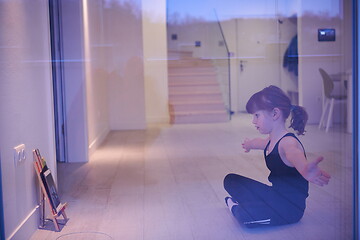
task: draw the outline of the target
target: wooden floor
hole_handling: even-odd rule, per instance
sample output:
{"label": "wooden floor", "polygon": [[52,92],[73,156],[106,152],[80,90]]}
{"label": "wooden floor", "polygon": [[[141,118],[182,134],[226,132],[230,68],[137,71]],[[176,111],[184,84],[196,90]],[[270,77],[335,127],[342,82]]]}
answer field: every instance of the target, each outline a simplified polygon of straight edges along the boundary
{"label": "wooden floor", "polygon": [[352,180],[351,135],[335,130],[325,133],[314,126],[309,126],[306,136],[301,137],[310,159],[320,154],[326,157],[321,166],[332,174],[331,184],[323,188],[311,185],[305,215],[299,223],[287,226],[250,230],[242,227],[236,222],[224,203],[224,198],[227,194],[223,188],[222,182],[225,175],[231,172],[242,174],[267,183],[267,172],[261,151],[244,153],[240,143],[247,137],[255,137],[260,136],[253,126],[249,115],[237,115],[230,123],[150,126],[148,130],[120,131],[111,132],[102,146],[92,155],[89,163],[81,164],[58,164],[59,188],[62,201],[68,202],[67,214],[70,219],[60,232],[48,230],[36,230],[31,240],[52,239],[73,239],[158,240],[246,240],[278,239],[315,240],[352,239]]}

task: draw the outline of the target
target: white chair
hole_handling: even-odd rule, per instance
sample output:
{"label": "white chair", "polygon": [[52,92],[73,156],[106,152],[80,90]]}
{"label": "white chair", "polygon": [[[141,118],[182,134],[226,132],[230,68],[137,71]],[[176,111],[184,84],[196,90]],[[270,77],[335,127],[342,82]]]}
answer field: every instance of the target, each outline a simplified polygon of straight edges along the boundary
{"label": "white chair", "polygon": [[[323,83],[323,101],[322,112],[319,125],[319,128],[325,127],[327,133],[332,122],[332,118],[334,105],[335,101],[341,102],[339,101],[346,100],[347,96],[344,94],[335,94],[333,93],[334,87],[334,82],[327,72],[326,72],[321,68],[319,68],[319,71],[322,77]],[[327,113],[327,117],[326,126],[325,123],[325,117]]]}

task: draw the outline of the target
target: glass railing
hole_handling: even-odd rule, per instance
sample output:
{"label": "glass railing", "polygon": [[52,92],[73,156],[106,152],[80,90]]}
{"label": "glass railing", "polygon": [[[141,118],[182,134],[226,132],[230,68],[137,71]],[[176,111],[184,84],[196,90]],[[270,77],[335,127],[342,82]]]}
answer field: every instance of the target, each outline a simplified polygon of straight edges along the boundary
{"label": "glass railing", "polygon": [[218,80],[221,90],[225,106],[228,113],[230,120],[233,113],[231,109],[231,89],[230,66],[230,53],[224,34],[220,21],[218,17],[215,8],[214,10],[214,20],[215,24],[212,24],[214,35],[209,36],[210,40],[213,36],[214,44],[213,48],[210,48],[209,51],[211,53],[213,62],[217,69],[218,75]]}

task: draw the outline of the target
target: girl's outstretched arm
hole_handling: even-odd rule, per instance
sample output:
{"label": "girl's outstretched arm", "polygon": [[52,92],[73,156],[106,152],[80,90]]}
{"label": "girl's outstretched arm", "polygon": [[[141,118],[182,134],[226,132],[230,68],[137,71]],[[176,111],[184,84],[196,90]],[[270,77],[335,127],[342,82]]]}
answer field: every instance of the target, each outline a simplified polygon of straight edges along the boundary
{"label": "girl's outstretched arm", "polygon": [[264,150],[269,140],[269,138],[263,139],[264,138],[260,138],[250,139],[246,138],[242,144],[243,150],[244,148],[245,152],[249,152],[252,149],[259,149]]}
{"label": "girl's outstretched arm", "polygon": [[318,164],[323,160],[323,157],[321,156],[319,157],[313,161],[309,162],[308,163],[306,167],[304,172],[305,172],[307,176],[307,180],[321,186],[328,184],[328,183],[330,179],[330,174],[329,174],[325,171],[319,168]]}
{"label": "girl's outstretched arm", "polygon": [[284,138],[285,141],[282,141],[280,147],[280,155],[285,158],[284,162],[286,164],[294,166],[305,179],[315,184],[322,186],[328,184],[330,178],[330,174],[323,170],[318,166],[323,159],[323,157],[319,157],[312,161],[308,161],[305,156],[302,148],[299,143],[295,139],[291,138]]}

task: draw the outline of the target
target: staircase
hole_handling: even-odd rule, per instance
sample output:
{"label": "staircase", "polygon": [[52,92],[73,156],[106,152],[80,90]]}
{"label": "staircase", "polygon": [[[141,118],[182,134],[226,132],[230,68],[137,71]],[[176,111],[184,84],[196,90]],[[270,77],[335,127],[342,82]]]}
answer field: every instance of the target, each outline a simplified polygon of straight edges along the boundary
{"label": "staircase", "polygon": [[211,61],[193,58],[191,52],[171,52],[169,55],[168,67],[169,83],[169,106],[171,123],[205,123],[224,122],[229,120],[229,118],[225,108],[217,78],[216,70]]}

